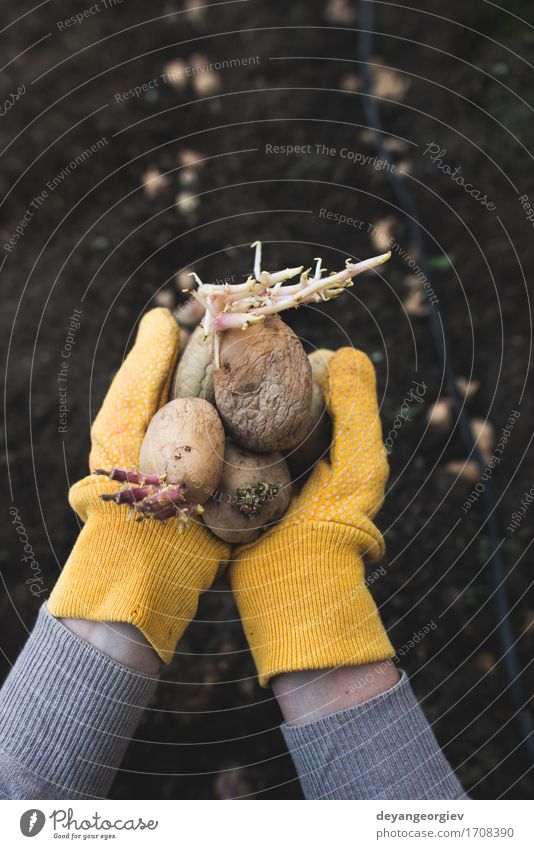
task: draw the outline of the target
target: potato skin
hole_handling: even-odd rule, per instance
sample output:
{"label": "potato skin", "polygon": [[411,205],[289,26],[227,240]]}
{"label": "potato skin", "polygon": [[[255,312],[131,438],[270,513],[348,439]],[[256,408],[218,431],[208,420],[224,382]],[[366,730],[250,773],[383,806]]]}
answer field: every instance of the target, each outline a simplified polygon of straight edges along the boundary
{"label": "potato skin", "polygon": [[298,443],[299,432],[309,417],[312,398],[312,378],[310,364],[302,346],[293,331],[276,316],[268,316],[264,321],[245,330],[237,329],[224,331],[221,335],[220,367],[213,370],[216,404],[226,429],[234,442],[248,450],[260,453],[288,450]]}
{"label": "potato skin", "polygon": [[140,451],[139,468],[143,474],[166,474],[169,483],[184,484],[187,502],[202,504],[208,499],[218,485],[222,473],[224,453],[224,431],[222,423],[214,407],[205,400],[196,398],[184,398],[171,401],[158,411],[151,420]]}
{"label": "potato skin", "polygon": [[312,411],[305,430],[300,442],[292,451],[287,453],[285,458],[291,472],[292,477],[295,481],[308,474],[319,460],[324,458],[328,459],[328,453],[332,438],[332,423],[326,409],[322,390],[319,384],[313,383],[313,392]]}
{"label": "potato skin", "polygon": [[335,353],[332,349],[320,348],[312,352],[308,357],[311,365],[313,381],[320,386],[322,385],[328,374],[330,361],[334,357]]}
{"label": "potato skin", "polygon": [[194,330],[182,355],[179,360],[171,382],[171,387],[169,396],[170,400],[188,397],[199,397],[214,404],[214,393],[211,358],[211,344],[209,340],[205,340],[203,328],[199,326]]}
{"label": "potato skin", "polygon": [[[274,452],[260,455],[247,451],[227,442],[225,451],[223,471],[219,486],[213,497],[204,506],[203,521],[218,538],[233,544],[240,544],[253,541],[260,535],[264,527],[278,521],[285,512],[289,504],[291,491],[291,482],[288,468],[280,453]],[[262,506],[257,514],[248,518],[239,508],[239,499],[236,491],[241,487],[252,486],[260,481],[269,484],[282,484],[279,492]]]}
{"label": "potato skin", "polygon": [[328,349],[318,349],[309,355],[309,359],[312,370],[313,382],[311,411],[306,425],[299,435],[300,439],[299,444],[285,457],[294,480],[306,475],[313,467],[320,458],[327,457],[332,438],[332,424],[326,409],[322,385],[328,373],[329,364],[335,352]]}

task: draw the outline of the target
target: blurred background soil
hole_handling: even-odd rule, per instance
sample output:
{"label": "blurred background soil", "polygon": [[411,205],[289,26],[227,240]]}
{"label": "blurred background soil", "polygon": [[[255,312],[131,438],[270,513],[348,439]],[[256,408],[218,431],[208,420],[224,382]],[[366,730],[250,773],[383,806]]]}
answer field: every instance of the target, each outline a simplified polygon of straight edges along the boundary
{"label": "blurred background soil", "polygon": [[[355,2],[227,2],[202,10],[170,0],[102,2],[80,22],[66,27],[64,20],[90,7],[66,2],[44,3],[33,12],[27,0],[3,0],[0,142],[2,301],[0,333],[5,353],[6,440],[3,450],[6,495],[0,563],[5,590],[1,599],[1,675],[8,673],[42,602],[27,590],[28,571],[7,511],[12,502],[18,510],[41,568],[44,588],[50,589],[76,537],[79,525],[67,502],[68,486],[86,473],[90,425],[144,311],[155,305],[175,306],[182,298],[183,272],[192,268],[206,281],[248,274],[252,262],[251,241],[264,241],[264,267],[309,264],[320,254],[329,269],[381,252],[392,238],[398,247],[381,276],[369,275],[328,307],[301,309],[286,317],[308,347],[354,345],[368,352],[377,367],[384,437],[394,432],[388,499],[378,519],[387,539],[386,573],[372,587],[395,646],[402,648],[423,628],[430,631],[401,657],[451,763],[475,798],[530,798],[534,787],[507,695],[496,633],[483,498],[462,509],[479,479],[449,464],[468,459],[449,409],[419,287],[408,261],[413,246],[365,122],[357,51],[358,15]],[[533,506],[513,533],[506,529],[534,480],[529,448],[532,432],[531,321],[528,274],[533,264],[534,240],[520,197],[534,198],[531,65],[534,21],[530,4],[417,2],[411,8],[377,4],[374,83],[389,149],[418,206],[439,309],[458,373],[475,387],[466,403],[471,417],[491,422],[497,442],[513,411],[520,412],[492,479],[497,493],[512,620],[527,693],[533,692],[534,600],[527,592],[532,576]],[[235,607],[223,581],[202,599],[197,619],[183,639],[112,788],[115,798],[301,798],[297,780],[278,728],[281,717],[269,691],[259,689]],[[58,378],[70,315],[82,310],[68,362],[68,417],[59,422]],[[423,403],[410,403],[409,420],[395,431],[395,421],[415,380],[425,385]],[[445,173],[438,160],[460,171],[479,194],[476,198]],[[4,248],[29,209],[31,213],[13,250]],[[274,152],[282,145],[304,146],[299,153]],[[431,425],[427,420],[433,404],[445,397]],[[350,225],[338,223],[328,212],[356,219]],[[428,145],[442,151],[433,163]]]}

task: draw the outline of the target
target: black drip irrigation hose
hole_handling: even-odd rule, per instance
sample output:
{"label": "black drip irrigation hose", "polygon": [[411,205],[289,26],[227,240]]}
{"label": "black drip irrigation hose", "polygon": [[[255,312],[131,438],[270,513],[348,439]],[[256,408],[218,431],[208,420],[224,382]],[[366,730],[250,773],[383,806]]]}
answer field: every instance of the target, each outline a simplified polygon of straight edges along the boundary
{"label": "black drip irrigation hose", "polygon": [[[504,671],[523,744],[530,758],[534,763],[534,728],[521,683],[521,673],[510,618],[508,594],[505,584],[505,573],[500,547],[497,505],[491,481],[487,480],[484,492],[486,513],[486,524],[490,550],[488,561],[494,588],[496,612],[498,619],[498,636]],[[374,0],[360,0],[358,52],[362,79],[363,106],[367,124],[373,135],[377,152],[392,167],[384,169],[401,208],[406,214],[407,225],[415,250],[417,261],[426,280],[430,280],[417,208],[404,181],[397,173],[392,159],[383,142],[383,134],[377,102],[373,94],[371,73],[374,30]],[[469,456],[473,458],[481,475],[486,465],[478,446],[458,388],[456,375],[447,343],[443,318],[439,320],[429,294],[425,288],[429,309],[428,313],[431,335],[444,372],[446,386],[452,398],[460,431]]]}

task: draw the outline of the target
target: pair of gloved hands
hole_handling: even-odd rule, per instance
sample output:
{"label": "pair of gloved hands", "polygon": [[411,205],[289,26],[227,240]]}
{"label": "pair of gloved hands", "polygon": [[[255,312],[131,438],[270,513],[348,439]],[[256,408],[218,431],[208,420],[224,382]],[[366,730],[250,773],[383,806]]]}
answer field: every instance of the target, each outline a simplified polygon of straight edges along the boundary
{"label": "pair of gloved hands", "polygon": [[[141,630],[164,662],[169,662],[180,637],[196,612],[199,595],[210,587],[221,567],[229,560],[228,574],[262,685],[281,672],[367,663],[392,657],[394,653],[364,579],[364,561],[374,562],[383,555],[383,539],[372,520],[382,503],[388,470],[381,434],[373,365],[362,352],[344,347],[330,360],[326,389],[329,412],[333,420],[333,440],[330,459],[319,462],[282,520],[253,543],[233,549],[218,539],[200,522],[192,521],[181,535],[175,522],[128,521],[127,510],[101,500],[100,495],[117,490],[117,484],[92,474],[71,487],[69,502],[85,524],[49,600],[48,611],[56,617],[130,623]],[[90,469],[135,466],[148,424],[156,411],[166,403],[170,381],[179,351],[179,330],[168,309],[154,309],[142,319],[134,346],[115,378],[91,430]]]}

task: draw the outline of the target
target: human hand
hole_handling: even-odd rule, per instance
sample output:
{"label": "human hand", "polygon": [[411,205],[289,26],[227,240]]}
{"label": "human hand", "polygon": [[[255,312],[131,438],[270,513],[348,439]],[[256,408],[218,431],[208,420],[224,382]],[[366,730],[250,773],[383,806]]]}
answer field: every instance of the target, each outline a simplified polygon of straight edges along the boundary
{"label": "human hand", "polygon": [[[228,558],[229,546],[215,538],[201,522],[191,520],[183,534],[174,520],[163,523],[152,520],[137,522],[128,519],[128,508],[103,501],[100,496],[118,491],[117,483],[91,474],[70,488],[69,499],[71,505],[85,524],[47,604],[49,612],[56,617],[104,622],[130,623],[141,631],[164,662],[169,662],[178,640],[196,612],[199,595],[211,585],[221,562]],[[140,323],[135,344],[114,379],[91,431],[90,469],[134,468],[138,461],[140,447],[152,416],[167,400],[170,380],[179,352],[179,329],[169,310],[158,308],[146,314]]]}
{"label": "human hand", "polygon": [[383,538],[372,520],[382,505],[388,470],[379,417],[374,369],[366,354],[344,347],[330,361],[324,388],[329,412],[333,420],[333,440],[329,460],[320,461],[282,521],[253,543],[236,550],[230,572],[230,579],[262,685],[267,685],[270,678],[283,672],[370,663],[387,659],[394,654],[375,605],[365,584],[364,563],[380,560],[384,550]]}

